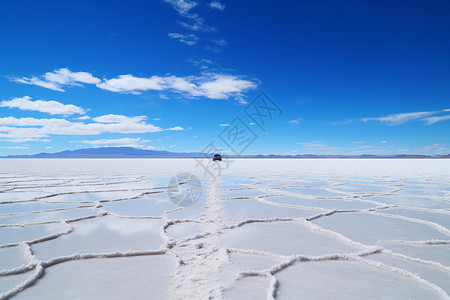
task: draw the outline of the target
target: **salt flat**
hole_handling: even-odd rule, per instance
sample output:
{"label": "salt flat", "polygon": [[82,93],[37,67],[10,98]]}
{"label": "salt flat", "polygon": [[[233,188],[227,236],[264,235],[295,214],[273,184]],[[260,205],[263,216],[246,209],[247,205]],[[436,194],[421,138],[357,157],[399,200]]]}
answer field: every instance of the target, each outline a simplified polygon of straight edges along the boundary
{"label": "salt flat", "polygon": [[[419,299],[450,299],[450,160],[334,159],[307,160],[235,159],[229,165],[224,162],[211,165],[206,169],[193,159],[2,159],[0,163],[0,299],[300,299]],[[196,203],[186,207],[175,205],[169,197],[171,179],[179,173],[192,173],[201,181],[201,193],[195,194]]]}

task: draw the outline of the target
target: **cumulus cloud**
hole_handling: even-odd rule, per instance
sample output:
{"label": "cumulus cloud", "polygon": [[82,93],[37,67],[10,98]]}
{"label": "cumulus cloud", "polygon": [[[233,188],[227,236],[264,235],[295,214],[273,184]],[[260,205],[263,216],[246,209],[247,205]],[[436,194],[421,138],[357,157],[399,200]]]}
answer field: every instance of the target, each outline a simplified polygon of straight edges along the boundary
{"label": "cumulus cloud", "polygon": [[173,39],[175,39],[179,41],[188,45],[195,45],[197,42],[199,38],[197,35],[193,34],[187,34],[173,33],[169,33],[168,36]]}
{"label": "cumulus cloud", "polygon": [[49,101],[41,100],[31,101],[32,97],[27,96],[20,98],[15,98],[11,100],[7,101],[0,102],[0,107],[17,108],[23,110],[27,110],[43,112],[48,113],[54,115],[64,115],[81,114],[85,114],[85,110],[81,108],[71,104],[65,104],[55,101]]}
{"label": "cumulus cloud", "polygon": [[239,97],[243,96],[243,92],[256,88],[257,84],[252,81],[244,79],[234,75],[213,74],[197,77],[188,77],[184,78],[173,76],[169,76],[163,77],[155,76],[148,78],[141,78],[130,75],[122,75],[117,78],[106,80],[96,86],[100,88],[115,92],[139,94],[144,91],[153,90],[171,90],[176,92],[180,92],[192,97],[197,97],[201,96],[212,99],[227,99],[234,96]]}
{"label": "cumulus cloud", "polygon": [[[85,72],[70,73],[70,80],[64,79],[55,75],[62,74],[59,71],[68,69],[61,69],[50,74],[54,74],[49,76],[47,72],[44,78],[55,81],[49,82],[55,87],[60,88],[66,84],[74,86],[74,82],[80,82],[94,84],[101,89],[121,93],[129,93],[138,95],[146,91],[170,91],[180,93],[187,97],[204,97],[212,99],[227,99],[231,97],[237,97],[241,102],[244,93],[257,87],[257,83],[253,80],[244,79],[242,76],[225,74],[209,73],[205,73],[199,76],[178,77],[174,75],[143,77],[136,77],[130,74],[120,75],[115,78],[99,80],[90,78]],[[14,81],[30,84],[32,84],[21,79]],[[77,76],[72,74],[78,74]]]}
{"label": "cumulus cloud", "polygon": [[63,92],[66,91],[61,87],[66,86],[82,86],[81,83],[92,84],[96,84],[102,81],[91,74],[87,72],[73,72],[66,68],[61,68],[61,69],[50,72],[45,73],[44,75],[39,77],[35,76],[31,77],[24,77],[18,78],[12,77],[11,80],[15,82],[39,86],[50,89]]}

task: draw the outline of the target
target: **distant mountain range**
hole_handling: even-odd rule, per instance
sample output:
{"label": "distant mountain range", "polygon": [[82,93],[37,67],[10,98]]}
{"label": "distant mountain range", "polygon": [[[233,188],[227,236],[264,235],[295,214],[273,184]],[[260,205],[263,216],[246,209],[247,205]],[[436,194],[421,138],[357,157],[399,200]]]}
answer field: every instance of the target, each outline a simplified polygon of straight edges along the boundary
{"label": "distant mountain range", "polygon": [[[187,153],[181,152],[176,152],[149,150],[138,149],[130,147],[103,147],[101,148],[91,148],[74,150],[70,150],[54,153],[42,153],[31,155],[18,155],[0,156],[0,158],[200,158],[209,157],[210,155],[204,153],[196,152]],[[395,158],[450,158],[450,154],[438,156],[418,155],[409,155],[405,154],[399,155],[360,155],[356,156],[350,155],[316,155],[312,154],[294,155],[275,155],[244,155],[238,157],[247,158],[314,158]],[[230,158],[237,158],[238,156],[229,155]]]}

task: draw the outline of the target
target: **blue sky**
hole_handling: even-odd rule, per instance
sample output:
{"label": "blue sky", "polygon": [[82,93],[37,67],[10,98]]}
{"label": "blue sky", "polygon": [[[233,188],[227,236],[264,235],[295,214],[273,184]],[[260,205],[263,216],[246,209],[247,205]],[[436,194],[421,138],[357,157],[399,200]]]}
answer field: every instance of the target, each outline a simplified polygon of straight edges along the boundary
{"label": "blue sky", "polygon": [[[274,1],[230,0],[210,1],[166,0],[144,1],[43,1],[5,0],[0,4],[0,155],[37,153],[105,146],[129,146],[146,149],[189,152],[202,150],[211,142],[225,152],[231,151],[219,136],[237,116],[257,137],[241,154],[398,154],[402,153],[438,155],[450,153],[450,24],[450,1]],[[268,121],[263,130],[245,114],[245,109],[263,90],[283,112]]]}

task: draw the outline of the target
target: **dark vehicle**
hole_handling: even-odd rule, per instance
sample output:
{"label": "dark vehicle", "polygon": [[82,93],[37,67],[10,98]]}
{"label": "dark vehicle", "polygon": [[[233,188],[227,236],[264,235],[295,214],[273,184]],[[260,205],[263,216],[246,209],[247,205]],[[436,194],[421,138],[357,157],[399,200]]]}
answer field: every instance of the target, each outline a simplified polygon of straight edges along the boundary
{"label": "dark vehicle", "polygon": [[220,154],[215,154],[213,158],[213,161],[222,161],[222,158]]}

